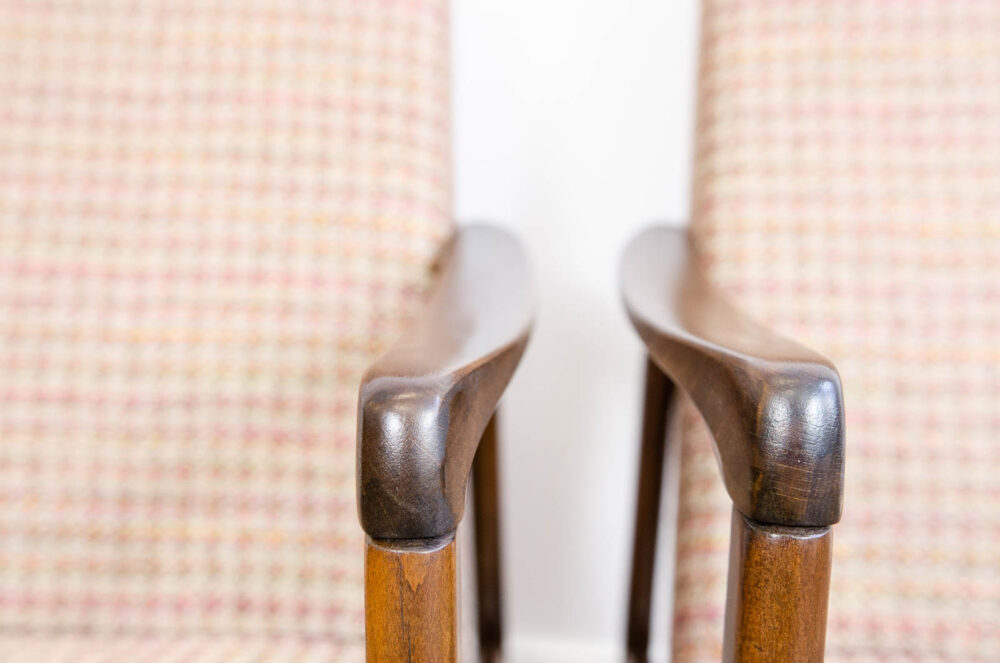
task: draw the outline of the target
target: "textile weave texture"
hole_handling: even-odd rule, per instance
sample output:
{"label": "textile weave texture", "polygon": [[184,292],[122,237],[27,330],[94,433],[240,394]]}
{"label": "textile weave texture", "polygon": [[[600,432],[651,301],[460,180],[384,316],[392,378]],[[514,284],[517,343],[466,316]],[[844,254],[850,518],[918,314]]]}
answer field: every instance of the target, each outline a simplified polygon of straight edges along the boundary
{"label": "textile weave texture", "polygon": [[363,644],[363,541],[354,502],[356,388],[366,363],[390,342],[419,306],[431,262],[450,231],[447,4],[443,1],[261,0],[90,0],[83,2],[7,2],[0,5],[0,446],[0,658],[7,660],[348,661],[361,659]]}
{"label": "textile weave texture", "polygon": [[[967,663],[1000,660],[1000,156],[1000,4],[986,0],[939,1],[704,0],[692,233],[700,256],[714,281],[760,320],[832,358],[842,374],[846,402],[847,457],[844,519],[833,531],[834,559],[827,643],[827,661],[961,661]],[[684,423],[673,649],[680,663],[720,661],[731,502],[724,493],[704,424],[688,409]]]}

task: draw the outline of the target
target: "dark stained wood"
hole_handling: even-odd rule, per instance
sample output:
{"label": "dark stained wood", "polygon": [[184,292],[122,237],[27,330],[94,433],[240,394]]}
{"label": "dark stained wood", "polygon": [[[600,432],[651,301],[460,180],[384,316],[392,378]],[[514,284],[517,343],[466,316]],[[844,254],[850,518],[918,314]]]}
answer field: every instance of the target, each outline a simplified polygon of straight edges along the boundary
{"label": "dark stained wood", "polygon": [[382,542],[369,539],[366,547],[365,571],[366,654],[368,663],[454,663],[457,659],[457,631],[455,540],[450,537],[442,540],[419,542]]}
{"label": "dark stained wood", "polygon": [[793,526],[825,526],[838,522],[841,516],[844,462],[844,431],[843,398],[839,375],[833,365],[821,355],[771,332],[732,306],[701,274],[683,231],[659,226],[643,232],[632,241],[625,252],[621,276],[626,309],[655,363],[691,398],[712,431],[721,462],[724,482],[737,510],[756,521]]}
{"label": "dark stained wood", "polygon": [[724,660],[728,663],[817,663],[823,661],[832,552],[830,528],[797,528],[761,525],[734,511],[733,520],[724,645]]}
{"label": "dark stained wood", "polygon": [[627,648],[630,662],[639,663],[647,660],[655,556],[665,454],[665,438],[668,422],[668,412],[674,389],[671,382],[652,360],[648,358],[647,363],[638,483],[630,587],[627,635]]}
{"label": "dark stained wood", "polygon": [[474,532],[476,548],[476,579],[478,602],[479,639],[482,662],[499,661],[502,648],[502,634],[503,628],[502,601],[500,516],[499,464],[497,444],[497,414],[493,415],[485,430],[474,460],[472,481],[474,509]]}
{"label": "dark stained wood", "polygon": [[359,394],[358,472],[359,512],[362,526],[370,536],[380,539],[434,538],[454,533],[463,515],[467,481],[480,438],[526,346],[531,325],[533,307],[531,281],[526,257],[517,242],[505,232],[482,225],[460,229],[442,259],[437,285],[422,316],[390,351],[375,362],[364,375]]}
{"label": "dark stained wood", "polygon": [[488,424],[526,346],[531,324],[533,306],[529,271],[523,251],[509,235],[493,228],[472,226],[461,229],[443,253],[435,288],[421,317],[394,347],[367,370],[360,387],[358,426],[358,496],[360,521],[370,537],[366,553],[366,642],[369,662],[419,661],[448,663],[457,657],[457,624],[454,535],[463,514],[467,483],[482,438],[474,479],[481,638],[484,660],[499,660],[502,631],[502,606],[500,590],[499,518],[495,424]]}

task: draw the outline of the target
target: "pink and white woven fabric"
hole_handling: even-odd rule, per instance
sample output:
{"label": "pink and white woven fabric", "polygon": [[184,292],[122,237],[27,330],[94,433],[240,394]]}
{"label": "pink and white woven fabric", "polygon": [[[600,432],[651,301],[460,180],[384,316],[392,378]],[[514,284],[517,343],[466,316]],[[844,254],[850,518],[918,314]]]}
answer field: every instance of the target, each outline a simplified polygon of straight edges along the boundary
{"label": "pink and white woven fabric", "polygon": [[298,637],[261,637],[205,636],[196,638],[159,636],[75,636],[37,634],[33,636],[18,636],[0,637],[0,661],[16,663],[246,663],[339,663],[343,661],[363,660],[363,653],[358,645],[337,643],[331,639],[309,640]]}
{"label": "pink and white woven fabric", "polygon": [[[1000,652],[1000,3],[989,0],[844,0],[705,0],[693,229],[696,244],[712,277],[758,318],[832,357],[842,373],[847,413],[847,478],[844,520],[834,530],[834,560],[827,649],[827,661],[998,661]],[[720,660],[730,510],[703,425],[690,411],[685,422],[674,636],[675,659],[684,663]]]}
{"label": "pink and white woven fabric", "polygon": [[7,2],[0,5],[0,649],[1,660],[346,661],[360,658],[363,644],[362,550],[354,491],[356,390],[362,369],[416,309],[433,256],[449,232],[448,21],[446,0],[153,0],[88,2]]}

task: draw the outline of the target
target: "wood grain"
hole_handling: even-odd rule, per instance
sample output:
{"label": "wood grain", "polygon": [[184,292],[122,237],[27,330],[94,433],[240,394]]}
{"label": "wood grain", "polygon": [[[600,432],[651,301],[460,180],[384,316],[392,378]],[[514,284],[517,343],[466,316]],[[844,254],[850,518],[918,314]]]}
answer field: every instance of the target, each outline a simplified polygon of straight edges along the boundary
{"label": "wood grain", "polygon": [[368,540],[365,557],[365,582],[366,650],[368,663],[454,663],[457,659],[457,627],[455,538],[449,537],[443,540],[424,542],[383,542]]}
{"label": "wood grain", "polygon": [[751,521],[734,510],[724,644],[724,661],[731,663],[817,663],[823,661],[832,552],[830,528],[796,528],[760,525]]}
{"label": "wood grain", "polygon": [[824,357],[761,326],[728,302],[700,272],[684,231],[657,226],[642,233],[629,244],[624,256],[621,274],[626,309],[655,363],[690,397],[711,429],[721,462],[724,483],[737,509],[755,521],[793,526],[828,526],[841,519],[844,463],[844,412],[840,378],[834,366]]}
{"label": "wood grain", "polygon": [[435,538],[453,533],[462,519],[468,478],[479,440],[525,348],[531,327],[533,308],[531,280],[527,260],[518,243],[507,233],[484,225],[461,229],[443,256],[436,287],[421,318],[405,334],[399,342],[368,369],[361,383],[359,401],[358,503],[362,526],[370,536],[380,539]]}
{"label": "wood grain", "polygon": [[488,424],[526,346],[532,323],[533,295],[527,260],[517,241],[503,231],[483,226],[469,226],[458,231],[440,258],[435,287],[422,314],[396,345],[369,367],[360,386],[358,424],[358,500],[361,525],[370,536],[366,554],[366,641],[369,661],[454,662],[457,652],[454,534],[463,516],[467,484],[481,438],[483,442],[474,484],[477,519],[477,565],[480,589],[480,623],[484,660],[497,660],[500,652],[502,629],[498,489],[495,424]]}

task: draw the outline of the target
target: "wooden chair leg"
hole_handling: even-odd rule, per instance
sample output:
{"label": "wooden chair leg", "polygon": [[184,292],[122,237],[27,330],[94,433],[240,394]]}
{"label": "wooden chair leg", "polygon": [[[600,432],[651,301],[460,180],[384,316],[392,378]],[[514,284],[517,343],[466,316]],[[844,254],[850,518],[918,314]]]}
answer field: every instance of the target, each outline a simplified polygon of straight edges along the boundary
{"label": "wooden chair leg", "polygon": [[662,482],[665,457],[665,438],[668,420],[668,410],[674,391],[673,383],[649,358],[647,362],[643,420],[630,587],[627,645],[629,660],[635,662],[647,661],[653,577]]}
{"label": "wooden chair leg", "polygon": [[499,464],[497,444],[497,413],[493,414],[481,439],[472,468],[474,512],[474,531],[475,537],[480,651],[483,663],[499,662],[502,648],[502,608],[500,515]]}
{"label": "wooden chair leg", "polygon": [[732,532],[724,645],[724,661],[731,663],[818,663],[823,661],[832,555],[830,528],[803,528],[766,525],[753,522],[734,510]]}
{"label": "wooden chair leg", "polygon": [[365,557],[365,606],[367,663],[454,663],[457,659],[457,625],[455,540],[453,536],[445,539],[428,541],[378,541],[368,538]]}

